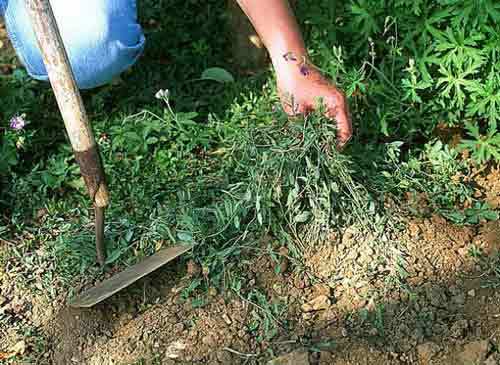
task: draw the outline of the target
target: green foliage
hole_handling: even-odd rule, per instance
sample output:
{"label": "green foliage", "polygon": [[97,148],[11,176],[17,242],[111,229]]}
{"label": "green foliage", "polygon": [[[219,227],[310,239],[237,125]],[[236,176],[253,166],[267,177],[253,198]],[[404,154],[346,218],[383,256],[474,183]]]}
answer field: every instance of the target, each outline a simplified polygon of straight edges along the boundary
{"label": "green foliage", "polygon": [[[24,120],[25,117],[23,105],[28,101],[34,101],[34,94],[31,88],[32,82],[26,82],[25,73],[16,70],[10,78],[0,76],[0,97],[2,101],[2,108],[0,111],[0,117],[2,121],[0,124],[0,181],[11,173],[14,166],[18,165],[21,154],[29,149],[34,132],[31,128],[28,132],[23,125],[20,129],[13,129],[11,125],[12,118],[20,118],[24,123],[28,124],[30,123]],[[25,87],[21,86],[26,83]]]}
{"label": "green foliage", "polygon": [[[443,121],[447,124],[488,131],[488,139],[492,130],[496,131],[500,113],[500,61],[498,54],[500,39],[500,3],[493,0],[421,0],[417,1],[399,0],[382,1],[378,0],[361,0],[332,4],[328,2],[304,1],[299,3],[299,14],[303,16],[315,62],[332,76],[352,97],[354,113],[360,123],[360,132],[364,138],[372,139],[384,136],[406,141],[422,136],[429,137],[437,123]],[[499,147],[496,141],[488,140],[487,153],[480,152],[472,154],[478,163],[491,160],[499,161]],[[475,145],[467,143],[463,146],[473,151]],[[337,47],[342,47],[341,53]]]}
{"label": "green foliage", "polygon": [[281,320],[284,313],[285,306],[275,299],[272,301],[268,300],[267,296],[258,290],[253,289],[244,300],[252,305],[253,309],[251,312],[252,319],[249,324],[249,330],[256,333],[256,337],[257,341],[267,341],[273,339],[278,333],[279,327],[284,325]]}
{"label": "green foliage", "polygon": [[222,68],[216,67],[212,67],[214,68],[209,68],[203,71],[201,78],[203,80],[210,80],[215,81],[221,83],[231,83],[235,81],[233,76],[226,70]]}
{"label": "green foliage", "polygon": [[16,144],[16,135],[12,132],[5,132],[5,134],[1,136],[0,145],[0,175],[6,175],[10,173],[13,166],[17,165],[18,161],[18,154]]}
{"label": "green foliage", "polygon": [[472,208],[467,208],[462,212],[456,211],[450,212],[446,217],[456,223],[478,224],[482,221],[493,221],[498,220],[499,216],[497,212],[493,211],[490,206],[486,203],[476,202]]}
{"label": "green foliage", "polygon": [[468,122],[465,125],[469,136],[474,139],[465,139],[461,145],[462,148],[471,151],[473,159],[479,164],[488,162],[490,159],[500,160],[500,134],[497,129],[497,124],[495,119],[490,124],[486,134],[482,136],[478,126]]}
{"label": "green foliage", "polygon": [[[493,218],[496,212],[471,200],[471,187],[456,177],[468,169],[456,150],[430,137],[438,121],[466,126],[469,136],[461,143],[479,163],[498,158],[498,109],[499,101],[497,4],[493,1],[386,1],[364,0],[347,2],[301,0],[298,10],[314,62],[348,93],[357,135],[342,154],[335,149],[335,125],[317,113],[290,122],[279,106],[273,73],[267,72],[251,77],[237,77],[226,58],[227,40],[223,2],[174,1],[164,2],[143,1],[140,15],[146,25],[151,20],[162,27],[146,27],[149,47],[133,71],[122,75],[123,80],[83,94],[104,161],[112,198],[107,213],[108,264],[127,266],[177,241],[197,244],[192,256],[206,268],[210,285],[224,285],[228,265],[265,233],[271,233],[296,256],[335,227],[342,228],[355,222],[376,233],[388,218],[383,206],[386,196],[425,193],[431,208],[462,224]],[[52,95],[46,85],[29,79],[24,71],[16,70],[13,74],[0,77],[2,100],[0,135],[0,174],[3,184],[0,193],[1,234],[21,243],[12,258],[29,280],[33,266],[48,266],[44,282],[48,289],[57,278],[66,285],[82,275],[102,273],[95,266],[91,208]],[[257,311],[256,328],[266,327],[272,335],[272,316],[279,317],[280,309],[267,305],[265,295],[247,292],[239,294],[265,310]],[[32,123],[22,132],[8,129],[8,119],[24,112]],[[185,298],[208,284],[195,280],[184,294]],[[456,206],[468,201],[469,210],[457,211]],[[193,15],[184,17],[167,16],[174,13]]]}
{"label": "green foliage", "polygon": [[401,142],[394,142],[387,145],[387,160],[381,164],[383,179],[374,182],[377,189],[401,196],[405,193],[424,193],[429,204],[433,211],[437,211],[445,214],[456,211],[456,206],[461,204],[470,199],[473,190],[458,177],[467,172],[468,167],[466,162],[458,160],[458,152],[439,141],[432,141],[426,145],[425,150],[411,157],[406,161],[401,161]]}
{"label": "green foliage", "polygon": [[[252,219],[277,233],[284,229],[293,233],[296,239],[300,240],[299,227],[307,223],[310,233],[313,227],[317,234],[325,233],[330,225],[348,224],[355,221],[364,223],[366,215],[370,213],[367,205],[368,195],[363,186],[352,179],[352,169],[348,157],[339,153],[336,148],[336,131],[332,124],[323,118],[320,112],[304,119],[296,121],[281,121],[277,118],[269,124],[251,125],[242,133],[234,135],[229,153],[238,182],[231,185],[231,192],[240,196],[251,205],[255,215]],[[311,233],[306,240],[311,244],[320,237]],[[286,227],[278,227],[286,221]]]}
{"label": "green foliage", "polygon": [[369,323],[376,329],[379,336],[384,336],[384,315],[385,309],[384,304],[377,304],[374,310],[370,311],[364,308],[360,312],[360,316],[363,321]]}

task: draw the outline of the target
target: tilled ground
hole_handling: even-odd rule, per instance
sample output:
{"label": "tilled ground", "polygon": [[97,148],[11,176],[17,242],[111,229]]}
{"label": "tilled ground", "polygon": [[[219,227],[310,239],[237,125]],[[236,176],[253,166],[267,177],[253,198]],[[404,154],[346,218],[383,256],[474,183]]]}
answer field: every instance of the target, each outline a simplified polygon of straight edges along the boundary
{"label": "tilled ground", "polygon": [[[51,302],[17,288],[14,281],[2,280],[1,314],[10,316],[12,323],[22,321],[31,323],[47,341],[44,352],[37,355],[36,364],[259,364],[274,360],[273,364],[499,364],[500,358],[498,352],[500,323],[498,279],[491,270],[498,266],[494,261],[500,247],[500,222],[485,222],[473,227],[456,227],[438,216],[408,220],[405,230],[387,239],[387,243],[375,245],[370,237],[351,229],[341,234],[333,234],[329,241],[305,254],[303,263],[295,271],[285,248],[277,249],[277,258],[265,253],[270,239],[263,240],[261,256],[242,257],[238,270],[244,273],[242,293],[257,289],[271,303],[283,303],[284,313],[266,318],[272,323],[265,329],[262,304],[237,295],[233,291],[219,292],[213,288],[204,293],[182,296],[194,278],[202,278],[201,270],[189,263],[188,268],[178,266],[163,270],[92,310],[71,310],[63,307],[63,299]],[[23,334],[6,329],[0,344],[7,352],[24,340]],[[37,353],[36,344],[26,340],[22,351]],[[276,335],[266,337],[273,328],[277,329]],[[404,269],[404,275],[395,275],[396,271]],[[480,250],[482,257],[470,254]]]}

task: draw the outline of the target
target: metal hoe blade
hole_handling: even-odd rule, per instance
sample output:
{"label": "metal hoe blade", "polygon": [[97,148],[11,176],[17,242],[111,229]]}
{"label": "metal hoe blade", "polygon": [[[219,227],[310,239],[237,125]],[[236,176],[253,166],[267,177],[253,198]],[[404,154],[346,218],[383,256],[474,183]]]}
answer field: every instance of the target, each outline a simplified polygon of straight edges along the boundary
{"label": "metal hoe blade", "polygon": [[124,270],[107,280],[83,293],[70,302],[69,305],[73,307],[84,308],[89,308],[103,301],[119,291],[159,268],[192,248],[194,246],[178,245],[160,251],[154,255],[147,258],[141,262]]}

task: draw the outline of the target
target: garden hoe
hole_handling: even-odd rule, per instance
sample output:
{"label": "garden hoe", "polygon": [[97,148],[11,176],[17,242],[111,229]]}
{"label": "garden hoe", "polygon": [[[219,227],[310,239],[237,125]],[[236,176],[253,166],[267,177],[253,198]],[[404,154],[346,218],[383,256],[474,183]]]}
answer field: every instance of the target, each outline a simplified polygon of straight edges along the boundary
{"label": "garden hoe", "polygon": [[[26,0],[27,7],[30,14],[32,23],[48,74],[65,126],[71,144],[82,175],[95,208],[95,218],[96,252],[97,260],[102,267],[105,263],[104,228],[104,211],[109,202],[109,195],[104,172],[98,149],[69,61],[49,0]],[[90,307],[102,301],[189,250],[192,246],[178,245],[159,251],[154,255],[131,267],[83,293],[69,304],[74,307]]]}

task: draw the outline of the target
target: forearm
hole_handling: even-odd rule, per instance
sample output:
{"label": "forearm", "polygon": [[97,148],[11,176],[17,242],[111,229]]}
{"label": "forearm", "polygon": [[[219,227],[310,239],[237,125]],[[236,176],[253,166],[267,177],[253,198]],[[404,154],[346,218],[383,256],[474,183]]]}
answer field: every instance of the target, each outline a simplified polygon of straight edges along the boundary
{"label": "forearm", "polygon": [[284,67],[289,67],[284,55],[292,55],[299,60],[307,55],[303,39],[296,20],[289,4],[287,0],[236,0],[239,4],[250,20],[266,47],[271,57],[274,67],[278,70]]}
{"label": "forearm", "polygon": [[310,67],[307,57],[307,51],[295,17],[287,0],[236,0],[249,18],[270,54],[276,72],[278,88],[284,109],[289,115],[306,114],[317,107],[318,98],[322,99],[326,107],[326,116],[335,121],[338,129],[338,147],[340,148],[352,137],[352,125],[347,102],[345,96],[314,67]]}

